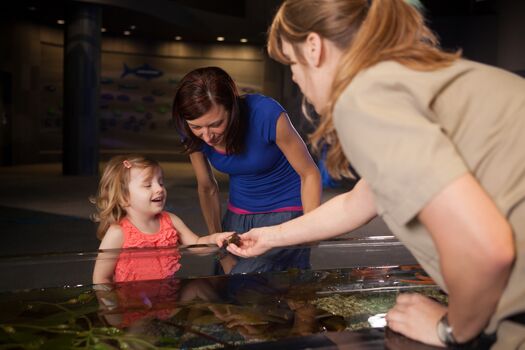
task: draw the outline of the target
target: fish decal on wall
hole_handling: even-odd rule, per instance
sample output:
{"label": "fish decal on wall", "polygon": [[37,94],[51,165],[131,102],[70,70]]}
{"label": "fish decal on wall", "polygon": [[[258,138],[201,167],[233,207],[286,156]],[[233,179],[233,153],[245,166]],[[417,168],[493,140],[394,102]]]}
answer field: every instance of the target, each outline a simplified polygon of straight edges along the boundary
{"label": "fish decal on wall", "polygon": [[103,100],[110,101],[114,100],[114,95],[110,93],[102,93],[100,96],[101,99]]}
{"label": "fish decal on wall", "polygon": [[142,101],[147,103],[151,103],[155,102],[155,98],[152,96],[143,96],[142,99]]}
{"label": "fish decal on wall", "polygon": [[160,114],[164,114],[169,110],[169,106],[162,105],[157,108],[157,112]]}
{"label": "fish decal on wall", "polygon": [[152,95],[157,96],[162,96],[166,93],[162,90],[158,89],[153,89],[151,92]]}
{"label": "fish decal on wall", "polygon": [[133,69],[129,68],[124,62],[123,66],[123,70],[124,69],[121,75],[121,78],[125,78],[124,77],[129,74],[132,74],[138,77],[149,80],[155,78],[157,78],[163,75],[163,72],[150,66],[149,64],[145,64],[139,67]]}
{"label": "fish decal on wall", "polygon": [[113,79],[112,79],[108,77],[101,77],[100,82],[101,84],[106,85],[112,84],[114,83]]}
{"label": "fish decal on wall", "polygon": [[139,86],[138,85],[130,84],[119,84],[118,87],[121,90],[135,90],[139,88]]}
{"label": "fish decal on wall", "polygon": [[123,94],[117,96],[117,100],[123,102],[129,102],[131,100],[130,96]]}

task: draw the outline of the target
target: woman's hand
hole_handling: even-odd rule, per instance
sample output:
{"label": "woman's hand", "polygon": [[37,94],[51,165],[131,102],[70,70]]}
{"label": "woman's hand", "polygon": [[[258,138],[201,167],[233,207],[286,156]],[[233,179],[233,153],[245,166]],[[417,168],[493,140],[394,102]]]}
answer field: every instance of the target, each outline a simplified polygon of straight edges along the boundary
{"label": "woman's hand", "polygon": [[230,243],[226,249],[231,253],[244,258],[252,257],[260,255],[264,253],[273,247],[269,239],[268,226],[263,228],[255,228],[241,235],[240,236],[240,246],[234,243]]}
{"label": "woman's hand", "polygon": [[412,293],[402,293],[397,298],[395,306],[387,313],[386,318],[388,327],[394,331],[399,333],[409,338],[428,344],[436,346],[444,346],[439,339],[437,335],[437,324],[443,315],[447,312],[447,308],[439,303],[431,299],[420,294]]}

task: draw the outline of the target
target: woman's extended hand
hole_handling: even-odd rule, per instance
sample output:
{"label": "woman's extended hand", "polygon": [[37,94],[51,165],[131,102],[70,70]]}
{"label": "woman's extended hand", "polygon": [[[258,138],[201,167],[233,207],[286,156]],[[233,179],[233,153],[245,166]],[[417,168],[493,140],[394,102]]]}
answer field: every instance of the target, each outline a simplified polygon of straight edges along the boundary
{"label": "woman's extended hand", "polygon": [[241,235],[240,236],[240,244],[238,245],[234,243],[229,244],[227,248],[228,251],[238,256],[246,258],[260,255],[264,253],[273,247],[270,242],[269,237],[269,232],[267,232],[268,228],[264,227],[265,228],[255,228]]}
{"label": "woman's extended hand", "polygon": [[439,339],[437,335],[437,323],[446,312],[448,308],[425,296],[415,293],[402,293],[397,298],[395,306],[387,313],[386,318],[388,327],[394,331],[414,340],[436,346],[444,346]]}

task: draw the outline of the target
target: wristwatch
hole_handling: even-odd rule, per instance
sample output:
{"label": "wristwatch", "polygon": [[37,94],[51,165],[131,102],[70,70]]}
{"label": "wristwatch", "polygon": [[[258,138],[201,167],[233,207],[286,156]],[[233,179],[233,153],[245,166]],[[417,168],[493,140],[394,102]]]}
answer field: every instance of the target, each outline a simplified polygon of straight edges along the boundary
{"label": "wristwatch", "polygon": [[455,338],[453,334],[453,330],[448,321],[448,315],[449,314],[445,313],[442,318],[438,321],[437,326],[437,335],[440,341],[446,345],[449,346],[459,345]]}

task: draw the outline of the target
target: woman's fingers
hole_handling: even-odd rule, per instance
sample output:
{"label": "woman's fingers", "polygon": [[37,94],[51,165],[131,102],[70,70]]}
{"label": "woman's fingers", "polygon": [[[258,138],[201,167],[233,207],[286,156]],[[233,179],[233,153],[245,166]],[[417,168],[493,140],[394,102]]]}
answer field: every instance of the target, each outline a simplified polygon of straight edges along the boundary
{"label": "woman's fingers", "polygon": [[437,337],[436,326],[438,321],[446,311],[446,307],[420,294],[412,293],[402,293],[397,297],[395,306],[387,313],[386,317],[387,323],[389,328],[410,338],[427,344],[443,346]]}
{"label": "woman's fingers", "polygon": [[253,249],[250,247],[248,247],[248,243],[245,241],[241,241],[241,247],[238,246],[234,244],[230,244],[226,249],[231,253],[241,257],[246,257],[244,258],[256,256],[257,255],[252,252]]}

